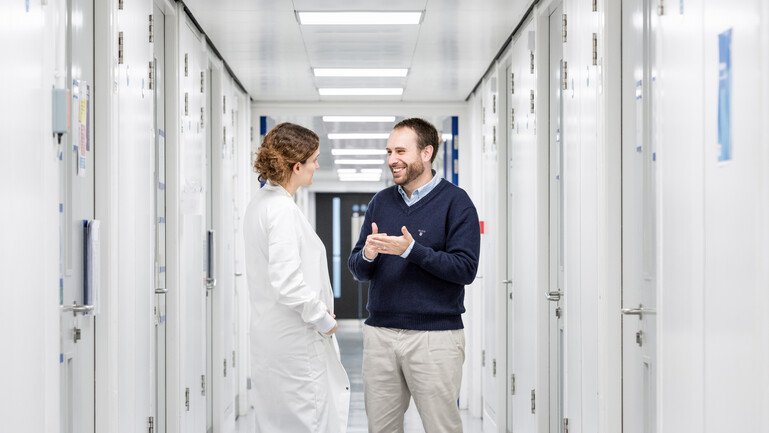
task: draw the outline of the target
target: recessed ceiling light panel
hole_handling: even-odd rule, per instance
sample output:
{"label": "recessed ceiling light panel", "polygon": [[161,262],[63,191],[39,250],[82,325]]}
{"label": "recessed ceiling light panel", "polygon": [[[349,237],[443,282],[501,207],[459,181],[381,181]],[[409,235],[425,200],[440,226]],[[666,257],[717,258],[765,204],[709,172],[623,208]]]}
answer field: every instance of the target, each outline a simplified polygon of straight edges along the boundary
{"label": "recessed ceiling light panel", "polygon": [[331,115],[327,116],[322,116],[322,120],[327,123],[334,122],[342,123],[365,122],[373,122],[390,123],[395,122],[395,116],[334,116]]}
{"label": "recessed ceiling light panel", "polygon": [[403,92],[403,88],[319,88],[318,91],[320,96],[400,96]]}
{"label": "recessed ceiling light panel", "polygon": [[408,69],[404,68],[370,68],[366,69],[360,68],[313,68],[313,72],[316,77],[406,77],[408,73]]}
{"label": "recessed ceiling light panel", "polygon": [[420,23],[423,15],[423,11],[394,12],[388,11],[375,12],[347,11],[325,11],[321,12],[296,12],[298,22],[302,25],[415,25]]}

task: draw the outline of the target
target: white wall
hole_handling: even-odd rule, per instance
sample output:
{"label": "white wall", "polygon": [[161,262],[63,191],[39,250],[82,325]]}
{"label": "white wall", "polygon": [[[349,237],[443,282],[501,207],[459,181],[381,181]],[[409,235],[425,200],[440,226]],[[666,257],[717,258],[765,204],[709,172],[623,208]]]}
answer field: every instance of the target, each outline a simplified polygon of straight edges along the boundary
{"label": "white wall", "polygon": [[62,38],[59,25],[63,22],[63,2],[50,0],[46,6],[32,1],[27,8],[23,2],[5,2],[0,5],[0,57],[6,59],[0,73],[5,86],[4,103],[0,109],[0,125],[4,133],[4,141],[1,146],[7,157],[0,162],[0,196],[5,204],[0,220],[0,272],[3,276],[4,301],[7,307],[0,322],[9,331],[0,363],[0,380],[4,390],[0,395],[0,417],[6,430],[20,432],[59,431],[59,226],[58,201],[59,191],[59,147],[51,132],[51,87],[64,88],[63,55],[57,55],[56,42]]}

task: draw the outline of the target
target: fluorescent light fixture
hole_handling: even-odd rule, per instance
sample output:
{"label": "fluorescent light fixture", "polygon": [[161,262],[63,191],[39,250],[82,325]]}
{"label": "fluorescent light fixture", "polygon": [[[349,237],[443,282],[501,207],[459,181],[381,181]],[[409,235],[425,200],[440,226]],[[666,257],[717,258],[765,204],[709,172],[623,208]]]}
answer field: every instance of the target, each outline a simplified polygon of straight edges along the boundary
{"label": "fluorescent light fixture", "polygon": [[328,133],[328,139],[333,140],[351,140],[374,139],[389,139],[389,133]]}
{"label": "fluorescent light fixture", "polygon": [[340,168],[342,169],[337,169],[337,173],[340,174],[356,173],[357,171],[356,169],[352,168]]}
{"label": "fluorescent light fixture", "polygon": [[322,116],[323,122],[353,123],[354,122],[387,122],[391,123],[395,121],[395,116]]}
{"label": "fluorescent light fixture", "polygon": [[381,159],[338,159],[333,162],[338,165],[379,165],[384,164],[385,161]]}
{"label": "fluorescent light fixture", "polygon": [[442,136],[442,140],[445,141],[451,140],[453,139],[453,135],[450,133],[443,133]]}
{"label": "fluorescent light fixture", "polygon": [[331,68],[313,68],[314,75],[317,77],[406,77],[408,73],[408,69],[404,68]]}
{"label": "fluorescent light fixture", "polygon": [[380,181],[382,177],[378,174],[357,173],[355,174],[347,174],[339,175],[339,180],[342,181]]}
{"label": "fluorescent light fixture", "polygon": [[302,25],[415,25],[420,23],[423,15],[423,11],[394,12],[384,11],[380,12],[342,11],[336,11],[332,12],[296,12],[298,22]]}
{"label": "fluorescent light fixture", "polygon": [[381,174],[383,170],[380,168],[377,168],[373,169],[361,169],[360,172],[363,173],[374,173]]}
{"label": "fluorescent light fixture", "polygon": [[403,88],[319,88],[318,91],[320,96],[399,96],[403,94]]}
{"label": "fluorescent light fixture", "polygon": [[385,155],[387,150],[383,149],[348,149],[332,149],[332,155],[337,156],[368,156]]}
{"label": "fluorescent light fixture", "polygon": [[380,178],[340,178],[339,181],[344,182],[377,182],[381,180]]}

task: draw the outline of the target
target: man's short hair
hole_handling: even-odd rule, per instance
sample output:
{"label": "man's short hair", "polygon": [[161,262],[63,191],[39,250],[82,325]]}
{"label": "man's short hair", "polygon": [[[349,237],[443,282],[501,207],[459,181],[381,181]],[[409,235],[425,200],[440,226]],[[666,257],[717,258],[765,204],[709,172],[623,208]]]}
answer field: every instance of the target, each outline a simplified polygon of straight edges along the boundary
{"label": "man's short hair", "polygon": [[395,130],[402,128],[410,128],[417,134],[417,144],[420,151],[424,150],[428,146],[433,146],[433,151],[431,159],[431,163],[433,162],[437,155],[440,144],[440,138],[436,128],[430,123],[420,118],[408,118],[397,123],[392,129]]}

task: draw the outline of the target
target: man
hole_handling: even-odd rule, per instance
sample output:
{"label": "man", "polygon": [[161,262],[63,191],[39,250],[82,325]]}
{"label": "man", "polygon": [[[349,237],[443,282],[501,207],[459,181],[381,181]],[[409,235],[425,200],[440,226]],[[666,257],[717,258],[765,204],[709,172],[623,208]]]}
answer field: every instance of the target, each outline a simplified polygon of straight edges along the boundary
{"label": "man", "polygon": [[370,433],[402,432],[404,414],[413,396],[427,433],[462,432],[462,425],[457,405],[464,358],[464,333],[461,315],[464,311],[464,286],[473,282],[477,270],[480,245],[479,221],[475,207],[465,192],[449,182],[437,177],[431,167],[437,153],[440,141],[437,130],[429,123],[417,117],[400,121],[393,129],[387,143],[388,163],[396,185],[379,192],[369,204],[359,239],[349,258],[349,268],[357,280],[371,282],[367,307],[369,314],[364,331],[363,376],[365,404]]}

